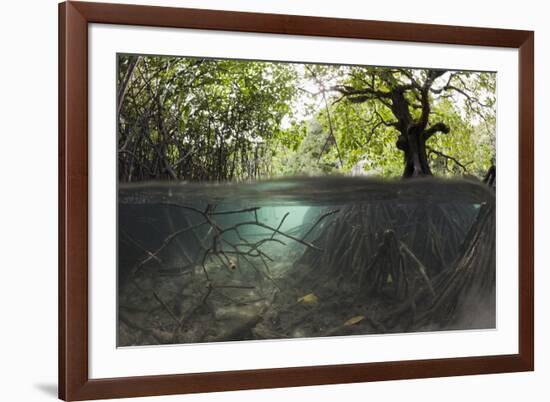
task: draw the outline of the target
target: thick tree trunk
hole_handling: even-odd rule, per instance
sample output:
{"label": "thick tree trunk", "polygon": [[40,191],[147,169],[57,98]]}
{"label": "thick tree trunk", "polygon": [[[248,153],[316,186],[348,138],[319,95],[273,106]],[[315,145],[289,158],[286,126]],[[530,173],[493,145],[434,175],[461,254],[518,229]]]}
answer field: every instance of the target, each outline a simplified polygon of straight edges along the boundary
{"label": "thick tree trunk", "polygon": [[424,132],[416,126],[408,129],[406,134],[401,134],[397,142],[397,147],[404,152],[404,169],[402,177],[405,178],[427,176],[433,176],[427,159],[426,150],[426,142]]}

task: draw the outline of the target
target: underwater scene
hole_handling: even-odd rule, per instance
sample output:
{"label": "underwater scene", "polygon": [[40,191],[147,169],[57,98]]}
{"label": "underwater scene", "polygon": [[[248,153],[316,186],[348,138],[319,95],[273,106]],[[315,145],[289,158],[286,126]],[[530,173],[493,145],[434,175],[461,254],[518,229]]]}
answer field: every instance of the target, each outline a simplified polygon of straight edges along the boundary
{"label": "underwater scene", "polygon": [[312,178],[236,185],[144,184],[121,187],[119,202],[119,346],[369,334],[458,329],[495,328],[495,193],[485,185],[467,181],[424,180],[392,183],[360,178]]}

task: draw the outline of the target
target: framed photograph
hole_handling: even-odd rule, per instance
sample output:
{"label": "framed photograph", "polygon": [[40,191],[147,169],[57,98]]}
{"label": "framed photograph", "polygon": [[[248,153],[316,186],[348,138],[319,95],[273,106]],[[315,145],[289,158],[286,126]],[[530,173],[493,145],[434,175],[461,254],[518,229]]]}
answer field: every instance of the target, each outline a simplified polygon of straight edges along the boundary
{"label": "framed photograph", "polygon": [[176,8],[75,2],[59,4],[59,397],[65,401],[525,371],[534,370],[533,226],[534,32],[525,31]]}

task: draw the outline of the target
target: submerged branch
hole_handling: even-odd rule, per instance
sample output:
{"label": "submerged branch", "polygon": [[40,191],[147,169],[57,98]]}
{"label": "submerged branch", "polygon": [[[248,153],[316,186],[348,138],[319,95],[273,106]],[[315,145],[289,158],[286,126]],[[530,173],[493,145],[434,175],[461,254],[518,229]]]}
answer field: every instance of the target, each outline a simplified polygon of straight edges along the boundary
{"label": "submerged branch", "polygon": [[328,212],[321,215],[317,220],[303,236],[302,239],[303,240],[310,234],[321,221],[329,216],[330,216],[339,212],[341,210],[337,209],[336,210],[332,210]]}

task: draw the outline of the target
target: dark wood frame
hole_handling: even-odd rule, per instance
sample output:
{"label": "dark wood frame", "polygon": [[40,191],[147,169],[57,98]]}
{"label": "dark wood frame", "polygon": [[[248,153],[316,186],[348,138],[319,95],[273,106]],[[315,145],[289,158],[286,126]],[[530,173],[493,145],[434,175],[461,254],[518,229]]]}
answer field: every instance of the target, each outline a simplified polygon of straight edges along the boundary
{"label": "dark wood frame", "polygon": [[[534,274],[533,270],[534,186],[534,32],[526,31],[311,17],[144,6],[75,2],[59,4],[59,398],[66,400],[77,400],[282,387],[509,372],[534,370]],[[519,354],[508,355],[320,366],[102,379],[89,379],[88,374],[88,74],[88,23],[100,23],[318,36],[519,48],[519,235]]]}

